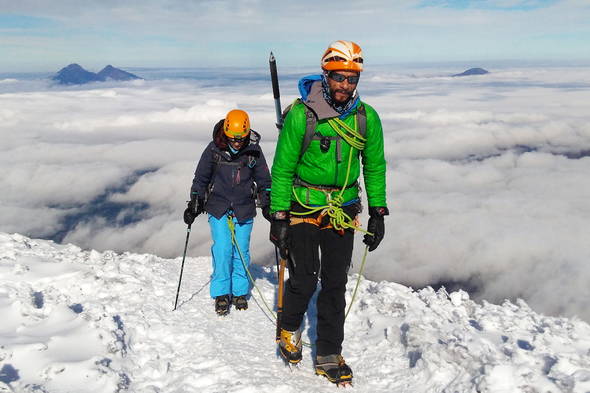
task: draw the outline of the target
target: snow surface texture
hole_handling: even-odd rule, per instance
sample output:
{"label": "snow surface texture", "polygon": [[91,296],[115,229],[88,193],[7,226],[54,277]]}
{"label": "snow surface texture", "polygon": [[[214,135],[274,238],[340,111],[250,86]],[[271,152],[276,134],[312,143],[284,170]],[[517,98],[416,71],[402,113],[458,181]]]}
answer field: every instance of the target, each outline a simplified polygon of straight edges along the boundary
{"label": "snow surface texture", "polygon": [[[172,311],[181,259],[162,259],[148,254],[83,251],[74,245],[58,245],[53,242],[0,233],[0,392],[242,392],[334,392],[335,387],[323,378],[314,375],[311,357],[314,350],[304,346],[304,359],[298,368],[291,370],[277,357],[274,326],[252,299],[248,311],[232,311],[228,317],[216,317],[207,287],[210,267],[210,258],[187,258],[178,311]],[[590,325],[580,320],[542,316],[534,312],[522,301],[498,305],[474,303],[466,293],[427,289],[416,292],[395,283],[362,280],[357,299],[346,322],[346,337],[343,354],[355,372],[354,392],[569,392],[584,393],[590,391]],[[274,268],[255,266],[252,270],[256,283],[271,306],[275,300],[276,274]],[[305,324],[304,340],[313,342],[315,309],[311,306]],[[357,277],[351,275],[347,292],[349,302]]]}

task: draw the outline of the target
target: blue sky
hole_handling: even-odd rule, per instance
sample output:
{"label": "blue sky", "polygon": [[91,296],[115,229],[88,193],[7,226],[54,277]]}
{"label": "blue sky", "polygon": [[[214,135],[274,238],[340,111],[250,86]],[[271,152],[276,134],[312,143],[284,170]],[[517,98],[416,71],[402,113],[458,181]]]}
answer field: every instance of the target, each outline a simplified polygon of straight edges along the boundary
{"label": "blue sky", "polygon": [[569,62],[590,60],[590,2],[585,0],[399,0],[395,2],[368,0],[348,4],[333,0],[322,1],[275,2],[263,0],[133,0],[124,2],[109,0],[99,2],[72,0],[48,2],[38,0],[0,1],[0,72],[21,71],[52,71],[68,63],[77,62],[90,69],[98,69],[109,63],[121,66],[175,67],[224,66],[248,67],[263,66],[271,49],[285,66],[315,66],[325,47],[335,39],[353,39],[363,47],[367,64],[414,63],[508,60]]}
{"label": "blue sky", "polygon": [[493,10],[516,11],[528,11],[546,7],[559,3],[559,0],[508,0],[504,1],[492,0],[423,0],[417,7],[445,7],[453,9],[476,9]]}

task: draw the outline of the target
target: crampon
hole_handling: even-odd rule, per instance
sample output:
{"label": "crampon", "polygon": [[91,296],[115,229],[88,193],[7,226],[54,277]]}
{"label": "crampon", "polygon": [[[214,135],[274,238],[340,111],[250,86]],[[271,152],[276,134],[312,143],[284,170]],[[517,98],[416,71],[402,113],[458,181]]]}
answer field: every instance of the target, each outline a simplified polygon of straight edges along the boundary
{"label": "crampon", "polygon": [[351,369],[345,362],[342,356],[336,353],[335,355],[317,356],[315,370],[316,374],[326,377],[331,382],[335,384],[339,387],[343,387],[352,386],[352,382],[353,374]]}

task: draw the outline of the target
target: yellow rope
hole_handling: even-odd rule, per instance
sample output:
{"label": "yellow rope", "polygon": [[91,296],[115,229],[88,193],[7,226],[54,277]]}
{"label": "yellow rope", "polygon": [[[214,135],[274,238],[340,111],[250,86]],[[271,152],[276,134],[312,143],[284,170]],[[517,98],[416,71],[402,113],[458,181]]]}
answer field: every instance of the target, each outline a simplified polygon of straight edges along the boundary
{"label": "yellow rope", "polygon": [[355,125],[355,129],[350,128],[348,125],[338,118],[328,119],[329,124],[351,147],[348,160],[346,176],[343,187],[336,196],[332,196],[332,192],[324,191],[326,198],[327,204],[322,206],[314,207],[309,206],[303,203],[298,196],[293,186],[292,192],[297,202],[303,207],[308,210],[305,212],[290,212],[294,215],[307,215],[316,213],[320,211],[330,219],[330,223],[335,230],[342,230],[350,228],[370,235],[372,234],[354,224],[354,220],[343,211],[342,206],[344,201],[343,195],[349,180],[352,161],[355,149],[360,150],[364,150],[366,139],[356,131],[357,126],[357,116],[354,117]]}
{"label": "yellow rope", "polygon": [[328,119],[328,123],[335,131],[341,137],[348,143],[353,147],[359,150],[364,150],[366,138],[356,131],[358,126],[357,121],[357,115],[354,118],[355,123],[355,127],[354,129],[349,126],[344,122],[337,118]]}
{"label": "yellow rope", "polygon": [[232,219],[228,214],[228,224],[231,234],[232,238],[232,242],[235,246],[238,252],[243,266],[252,284],[257,291],[263,303],[272,316],[271,319],[264,310],[262,310],[266,317],[270,319],[272,323],[273,317],[276,321],[276,316],[272,310],[268,305],[265,299],[260,290],[256,284],[251,274],[249,269],[246,264],[241,250],[238,244],[235,233],[235,225]]}
{"label": "yellow rope", "polygon": [[357,292],[361,279],[365,264],[369,246],[367,245],[365,249],[360,269],[359,270],[357,281],[352,295],[351,301],[345,314],[345,321],[351,309],[357,294]]}
{"label": "yellow rope", "polygon": [[[236,238],[235,231],[235,225],[229,215],[228,217],[228,226],[230,230],[232,238],[232,242],[238,251],[242,264],[253,286],[257,291],[261,300],[272,317],[267,314],[265,310],[261,308],[262,313],[274,324],[276,322],[276,315],[268,305],[262,293],[256,284],[244,259]],[[358,276],[354,291],[349,305],[345,315],[345,321],[349,313],[356,298],[357,292],[365,265],[368,250],[368,246],[366,246]],[[302,344],[308,347],[312,347],[313,345],[302,340]]]}

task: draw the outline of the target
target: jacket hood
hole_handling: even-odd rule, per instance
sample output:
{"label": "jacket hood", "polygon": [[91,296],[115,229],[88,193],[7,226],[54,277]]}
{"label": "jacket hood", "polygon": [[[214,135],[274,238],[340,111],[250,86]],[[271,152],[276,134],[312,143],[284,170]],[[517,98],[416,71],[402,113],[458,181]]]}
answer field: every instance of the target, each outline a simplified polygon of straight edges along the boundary
{"label": "jacket hood", "polygon": [[213,128],[212,135],[213,139],[214,139],[219,136],[222,132],[222,128],[224,121],[224,119],[221,119],[215,124]]}
{"label": "jacket hood", "polygon": [[325,99],[323,93],[322,80],[323,76],[321,74],[317,75],[311,75],[301,78],[298,84],[298,88],[301,95],[301,99],[304,104],[314,111],[319,120],[327,118],[339,117],[340,119],[344,119],[357,109],[360,102],[360,96],[356,94],[353,105],[345,112],[341,114],[334,109]]}
{"label": "jacket hood", "polygon": [[322,78],[322,75],[311,75],[301,78],[298,84],[298,88],[301,96],[302,101],[306,101],[311,90],[311,88],[314,82],[321,82]]}
{"label": "jacket hood", "polygon": [[250,144],[259,144],[261,137],[259,133],[252,129],[251,128],[250,139]]}

